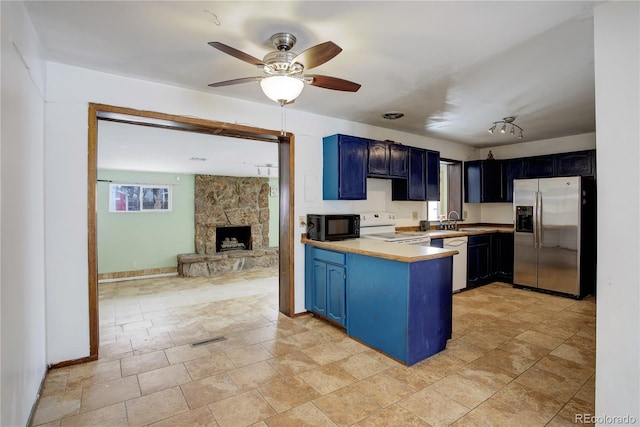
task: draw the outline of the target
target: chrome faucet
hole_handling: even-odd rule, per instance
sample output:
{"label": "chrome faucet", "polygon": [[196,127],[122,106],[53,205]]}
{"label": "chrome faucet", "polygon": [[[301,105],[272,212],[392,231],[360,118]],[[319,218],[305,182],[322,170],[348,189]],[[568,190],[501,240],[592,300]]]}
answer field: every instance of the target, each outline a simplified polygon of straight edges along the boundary
{"label": "chrome faucet", "polygon": [[[457,230],[457,224],[456,220],[460,220],[460,217],[458,212],[454,211],[450,211],[448,215],[447,216],[447,224],[446,228],[449,229],[453,230]],[[455,214],[457,218],[454,221],[453,219],[453,224],[451,224],[451,215],[454,214]]]}

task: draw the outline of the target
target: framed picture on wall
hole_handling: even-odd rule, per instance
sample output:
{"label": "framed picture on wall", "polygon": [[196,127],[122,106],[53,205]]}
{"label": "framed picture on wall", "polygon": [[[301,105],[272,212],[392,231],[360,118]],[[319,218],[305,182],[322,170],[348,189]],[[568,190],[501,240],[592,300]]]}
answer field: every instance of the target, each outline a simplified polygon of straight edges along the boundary
{"label": "framed picture on wall", "polygon": [[147,185],[125,184],[110,184],[109,199],[109,212],[156,212],[171,211],[171,203],[172,199],[171,186],[165,185]]}

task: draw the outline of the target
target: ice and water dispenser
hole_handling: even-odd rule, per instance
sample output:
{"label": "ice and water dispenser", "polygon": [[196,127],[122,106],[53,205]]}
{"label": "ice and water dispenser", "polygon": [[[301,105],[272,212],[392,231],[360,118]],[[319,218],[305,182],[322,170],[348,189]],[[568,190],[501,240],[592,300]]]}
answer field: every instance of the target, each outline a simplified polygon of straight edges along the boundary
{"label": "ice and water dispenser", "polygon": [[522,232],[533,233],[534,222],[533,215],[533,206],[516,206],[516,217],[515,232]]}

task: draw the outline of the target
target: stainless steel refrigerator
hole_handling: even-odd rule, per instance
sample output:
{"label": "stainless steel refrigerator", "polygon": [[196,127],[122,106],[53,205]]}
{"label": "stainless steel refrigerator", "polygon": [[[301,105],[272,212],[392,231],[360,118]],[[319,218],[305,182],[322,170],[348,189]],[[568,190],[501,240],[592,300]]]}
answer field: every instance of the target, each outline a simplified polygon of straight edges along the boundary
{"label": "stainless steel refrigerator", "polygon": [[514,240],[514,285],[555,292],[579,298],[594,292],[595,288],[596,262],[596,206],[595,183],[593,178],[579,177],[564,177],[560,178],[520,179],[514,180],[514,223],[515,227]]}

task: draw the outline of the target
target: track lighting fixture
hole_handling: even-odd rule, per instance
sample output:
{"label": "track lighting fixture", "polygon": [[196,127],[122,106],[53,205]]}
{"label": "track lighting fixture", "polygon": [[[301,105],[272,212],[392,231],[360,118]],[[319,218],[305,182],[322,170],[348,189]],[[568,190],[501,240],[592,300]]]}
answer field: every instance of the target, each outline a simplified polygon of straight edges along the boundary
{"label": "track lighting fixture", "polygon": [[274,173],[275,171],[274,175],[277,175],[278,166],[273,166],[275,165],[271,163],[268,163],[264,164],[256,164],[257,174],[258,176],[262,176],[265,171],[267,176],[271,176],[273,171]]}
{"label": "track lighting fixture", "polygon": [[492,135],[496,129],[498,125],[502,124],[502,127],[500,129],[500,133],[505,134],[507,130],[507,126],[511,126],[509,134],[514,137],[516,127],[519,131],[518,135],[518,139],[523,139],[524,134],[523,133],[523,129],[519,126],[514,123],[516,116],[510,116],[506,117],[499,121],[493,122],[491,127],[487,130]]}

